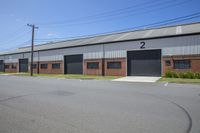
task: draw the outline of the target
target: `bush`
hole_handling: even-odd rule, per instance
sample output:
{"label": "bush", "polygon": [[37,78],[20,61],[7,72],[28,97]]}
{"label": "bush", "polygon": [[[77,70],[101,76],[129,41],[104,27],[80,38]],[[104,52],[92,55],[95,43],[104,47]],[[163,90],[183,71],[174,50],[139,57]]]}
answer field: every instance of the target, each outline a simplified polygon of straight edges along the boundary
{"label": "bush", "polygon": [[165,77],[168,78],[172,78],[172,72],[168,71],[165,73]]}
{"label": "bush", "polygon": [[187,78],[186,74],[182,72],[180,73],[179,74],[179,78]]}
{"label": "bush", "polygon": [[196,79],[200,79],[200,73],[195,73],[195,77]]}
{"label": "bush", "polygon": [[189,71],[187,72],[180,72],[178,73],[170,71],[168,71],[165,73],[165,77],[168,78],[183,78],[187,79],[185,78],[190,79],[200,79],[200,73],[194,73]]}
{"label": "bush", "polygon": [[167,71],[165,74],[165,77],[168,78],[178,78],[178,76],[176,72]]}
{"label": "bush", "polygon": [[172,72],[172,77],[175,78],[179,78],[178,74],[176,72]]}
{"label": "bush", "polygon": [[191,72],[186,72],[185,74],[186,78],[190,79],[194,79],[195,78],[195,74]]}

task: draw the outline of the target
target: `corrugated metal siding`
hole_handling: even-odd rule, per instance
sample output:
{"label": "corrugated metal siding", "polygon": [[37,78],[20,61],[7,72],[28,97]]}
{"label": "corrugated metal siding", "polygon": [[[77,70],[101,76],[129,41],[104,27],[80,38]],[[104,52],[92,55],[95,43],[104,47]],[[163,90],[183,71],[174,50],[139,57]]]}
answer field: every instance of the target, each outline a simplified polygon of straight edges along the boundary
{"label": "corrugated metal siding", "polygon": [[179,55],[187,55],[196,54],[200,54],[200,45],[193,45],[191,46],[176,47],[170,47],[162,49],[162,55],[164,56]]}
{"label": "corrugated metal siding", "polygon": [[63,60],[63,55],[54,55],[52,56],[45,56],[39,57],[39,61],[58,61]]}
{"label": "corrugated metal siding", "polygon": [[0,60],[4,60],[4,56],[0,56]]}
{"label": "corrugated metal siding", "polygon": [[89,53],[84,53],[83,56],[84,59],[99,59],[103,58],[103,52],[91,52]]}
{"label": "corrugated metal siding", "polygon": [[107,51],[124,50],[128,50],[126,51],[133,50],[140,50],[141,44],[141,42],[145,42],[145,49],[162,49],[168,47],[177,47],[197,45],[200,45],[200,35],[196,35],[192,36],[179,37],[167,38],[157,39],[145,40],[137,41],[123,42],[107,44],[105,46],[105,50]]}
{"label": "corrugated metal siding", "polygon": [[5,58],[4,62],[7,63],[17,63],[19,58],[22,58],[23,55],[21,54],[16,54],[12,55],[8,55],[4,56],[4,60]]}
{"label": "corrugated metal siding", "polygon": [[124,50],[119,50],[115,51],[106,51],[105,54],[105,58],[122,58],[126,57],[126,51]]}

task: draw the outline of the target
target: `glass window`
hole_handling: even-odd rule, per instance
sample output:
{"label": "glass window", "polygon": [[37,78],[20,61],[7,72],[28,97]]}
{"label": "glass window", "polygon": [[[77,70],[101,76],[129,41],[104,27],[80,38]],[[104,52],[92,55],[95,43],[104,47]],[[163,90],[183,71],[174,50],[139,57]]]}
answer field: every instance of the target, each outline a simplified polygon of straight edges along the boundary
{"label": "glass window", "polygon": [[99,67],[99,62],[88,62],[87,65],[87,69],[98,69]]}
{"label": "glass window", "polygon": [[110,69],[121,69],[121,62],[107,62],[107,68]]}
{"label": "glass window", "polygon": [[48,64],[41,64],[40,67],[42,69],[47,69],[48,68]]}
{"label": "glass window", "polygon": [[10,66],[9,65],[5,65],[5,69],[9,69]]}
{"label": "glass window", "polygon": [[12,64],[12,69],[16,69],[17,68],[16,64]]}
{"label": "glass window", "polygon": [[52,69],[60,69],[60,63],[55,63],[53,64],[52,65]]}
{"label": "glass window", "polygon": [[174,69],[189,69],[191,67],[191,63],[190,60],[174,60]]}
{"label": "glass window", "polygon": [[37,64],[33,64],[32,67],[34,69],[38,68],[37,67]]}
{"label": "glass window", "polygon": [[165,63],[166,66],[171,66],[171,61],[170,60],[166,60]]}

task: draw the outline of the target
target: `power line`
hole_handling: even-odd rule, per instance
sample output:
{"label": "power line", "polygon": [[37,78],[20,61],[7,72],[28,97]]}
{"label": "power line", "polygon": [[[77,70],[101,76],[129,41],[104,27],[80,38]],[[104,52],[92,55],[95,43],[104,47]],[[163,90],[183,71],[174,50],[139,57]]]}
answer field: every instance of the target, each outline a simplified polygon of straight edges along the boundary
{"label": "power line", "polygon": [[[151,6],[147,8],[147,7],[140,8],[140,10],[133,9],[135,10],[132,10],[136,12],[133,12],[133,13],[129,11],[129,15],[125,14],[117,14],[109,15],[105,16],[110,18],[103,18],[105,19],[99,18],[96,19],[98,20],[93,19],[93,21],[89,20],[87,20],[87,22],[65,23],[54,23],[50,25],[43,25],[46,26],[42,28],[44,28],[49,26],[55,26],[62,25],[62,27],[64,26],[68,26],[79,25],[88,24],[100,22],[103,22],[107,20],[113,20],[113,18],[120,18],[129,17],[135,15],[140,15],[145,13],[149,13],[155,11],[159,9],[159,10],[168,8],[169,7],[176,6],[180,6],[182,4],[186,4],[187,2],[191,2],[191,0],[189,1],[190,0],[186,0],[176,3],[170,3],[170,1],[173,2],[178,0],[170,0],[169,2],[168,0],[166,4],[166,0],[164,3],[156,3],[156,5]],[[156,7],[158,6],[159,8]],[[141,11],[139,12],[136,11]],[[162,7],[159,7],[160,6]],[[154,9],[151,9],[152,8]],[[142,10],[143,9],[145,10]],[[131,13],[133,14],[130,14]],[[120,15],[122,16],[119,16]]]}
{"label": "power line", "polygon": [[9,50],[14,49],[21,47],[26,46],[30,44],[31,40],[29,40],[22,43],[20,43],[18,44],[5,49],[1,49],[1,51]]}
{"label": "power line", "polygon": [[103,16],[109,14],[115,13],[121,11],[128,10],[126,9],[131,9],[137,7],[141,5],[143,5],[151,3],[157,2],[157,0],[152,0],[148,2],[145,2],[138,4],[133,5],[125,8],[121,8],[116,10],[109,11],[101,13],[99,13],[83,17],[71,19],[71,20],[58,21],[54,22],[46,23],[38,23],[36,24],[43,25],[48,25],[60,23],[66,23],[76,21],[78,21],[82,19],[95,18],[93,17]]}
{"label": "power line", "polygon": [[27,31],[23,31],[22,34],[17,34],[17,36],[12,37],[14,38],[10,37],[13,39],[8,38],[11,39],[6,41],[1,42],[0,41],[1,45],[5,46],[3,45],[9,45],[7,44],[13,43],[19,40],[20,39],[25,38],[23,37],[27,37],[24,35],[28,35],[26,34],[30,33],[30,31],[26,32]]}
{"label": "power line", "polygon": [[[137,29],[137,30],[142,29],[145,27],[145,28],[149,28],[161,26],[165,26],[171,24],[177,23],[178,22],[182,22],[188,20],[194,19],[195,18],[199,18],[200,16],[200,12],[198,12],[196,13],[184,16],[171,19],[166,20],[153,23],[139,26],[135,27],[128,28],[119,30],[117,30],[110,32],[105,32],[100,34],[96,34],[85,36],[83,36],[73,37],[73,39],[77,38],[81,38],[86,37],[99,35],[108,34],[119,32],[124,32],[132,30]],[[68,38],[52,38],[50,39],[36,39],[37,42],[46,42],[54,40],[54,41],[56,40],[57,41],[66,39],[70,39]]]}
{"label": "power line", "polygon": [[20,27],[16,30],[12,32],[6,34],[2,36],[0,36],[2,38],[6,38],[4,37],[10,36],[8,37],[15,35],[20,32],[21,32],[23,28],[25,28],[24,24],[23,26]]}

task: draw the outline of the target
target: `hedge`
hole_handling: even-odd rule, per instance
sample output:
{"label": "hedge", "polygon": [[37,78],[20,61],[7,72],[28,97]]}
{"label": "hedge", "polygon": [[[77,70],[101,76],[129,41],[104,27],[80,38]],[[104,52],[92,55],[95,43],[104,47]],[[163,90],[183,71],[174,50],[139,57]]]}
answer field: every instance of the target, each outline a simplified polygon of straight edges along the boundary
{"label": "hedge", "polygon": [[180,78],[195,79],[200,79],[200,73],[196,73],[188,71],[189,72],[178,72],[168,71],[165,73],[165,77],[168,78]]}

